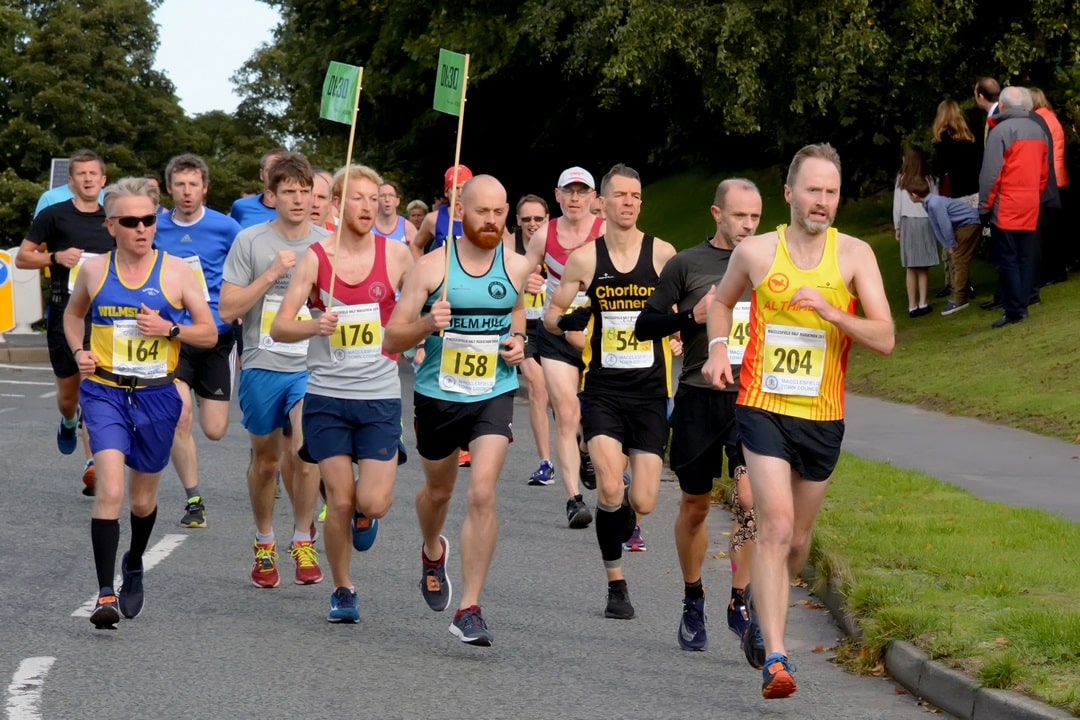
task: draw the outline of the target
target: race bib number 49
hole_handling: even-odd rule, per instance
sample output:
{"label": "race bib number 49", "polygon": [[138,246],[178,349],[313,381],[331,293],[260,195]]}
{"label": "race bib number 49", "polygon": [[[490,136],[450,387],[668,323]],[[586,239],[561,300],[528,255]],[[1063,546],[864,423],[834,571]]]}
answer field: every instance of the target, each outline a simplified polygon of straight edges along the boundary
{"label": "race bib number 49", "polygon": [[747,301],[737,302],[733,308],[732,317],[732,325],[729,335],[728,350],[729,362],[732,367],[742,364],[745,351],[748,340],[748,332],[750,308],[751,303]]}
{"label": "race bib number 49", "polygon": [[816,397],[819,393],[822,380],[826,347],[825,330],[778,325],[767,325],[765,331],[762,376],[762,387],[765,392],[792,395]]}
{"label": "race bib number 49", "polygon": [[482,395],[490,392],[494,389],[498,351],[499,335],[465,335],[445,331],[442,342],[442,357],[440,367],[439,386],[443,391],[474,395]]}

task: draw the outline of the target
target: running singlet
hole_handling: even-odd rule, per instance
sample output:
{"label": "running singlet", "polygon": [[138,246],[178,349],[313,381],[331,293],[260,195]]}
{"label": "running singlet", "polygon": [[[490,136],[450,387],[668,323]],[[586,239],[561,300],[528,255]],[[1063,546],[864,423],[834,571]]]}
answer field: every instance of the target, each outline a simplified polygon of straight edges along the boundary
{"label": "running singlet", "polygon": [[[106,272],[98,288],[91,292],[91,349],[97,356],[99,369],[118,375],[149,379],[164,378],[172,373],[179,359],[180,340],[161,336],[145,336],[140,333],[137,324],[137,316],[143,303],[174,325],[186,319],[184,307],[168,297],[162,283],[161,276],[167,252],[154,250],[155,259],[150,271],[139,286],[129,286],[118,276],[115,251],[109,253]],[[90,375],[89,380],[111,386],[115,384],[97,375]]]}
{"label": "running singlet", "polygon": [[[535,333],[538,323],[542,321],[547,296],[546,292],[536,293],[524,292],[523,299],[528,333]],[[527,250],[520,227],[515,233],[515,252],[520,255],[527,255]],[[541,274],[546,279],[547,273],[542,269]]]}
{"label": "running singlet", "polygon": [[374,228],[374,232],[378,235],[397,241],[403,244],[407,244],[405,225],[406,219],[401,215],[396,216],[397,220],[394,230],[388,233],[384,233],[377,228]]}
{"label": "running singlet", "polygon": [[762,283],[753,288],[747,334],[748,340],[743,359],[737,403],[778,414],[820,421],[840,420],[844,418],[844,382],[851,339],[811,309],[791,309],[790,299],[801,286],[816,288],[832,306],[849,313],[855,313],[856,299],[847,288],[839,268],[836,228],[829,228],[822,257],[817,267],[805,270],[796,267],[789,256],[785,235],[786,224],[777,227],[778,241],[774,260]]}
{"label": "running singlet", "polygon": [[[448,274],[444,281],[449,287],[447,298],[451,305],[452,319],[441,338],[437,332],[427,336],[425,343],[426,358],[416,372],[415,389],[418,394],[434,399],[464,403],[481,401],[516,390],[518,386],[516,369],[509,366],[499,354],[501,344],[509,335],[511,328],[511,312],[519,295],[505,269],[502,242],[495,249],[491,266],[482,276],[472,276],[462,268],[456,250],[451,255]],[[442,284],[429,297],[423,310],[429,312],[433,304],[441,298]]]}
{"label": "running singlet", "polygon": [[374,262],[368,276],[358,284],[346,283],[339,275],[334,281],[332,304],[329,299],[332,265],[321,242],[313,244],[310,249],[318,259],[318,299],[309,302],[313,317],[317,319],[329,304],[338,315],[338,323],[335,333],[329,337],[316,335],[308,341],[307,364],[309,372],[308,393],[344,399],[374,400],[400,398],[400,381],[396,362],[397,356],[385,353],[382,348],[385,326],[396,304],[394,288],[389,279],[386,264],[386,238],[376,235]]}
{"label": "running singlet", "polygon": [[610,258],[603,236],[595,241],[596,267],[592,282],[586,292],[591,310],[586,343],[582,357],[585,369],[582,379],[582,389],[585,394],[602,393],[643,398],[671,397],[671,358],[668,338],[657,341],[639,340],[633,332],[637,317],[657,285],[658,279],[653,260],[653,236],[646,234],[643,238],[635,267],[625,274],[616,269]]}
{"label": "running singlet", "polygon": [[[564,248],[558,241],[557,232],[557,219],[548,222],[545,248],[544,265],[547,269],[548,273],[546,288],[547,297],[550,298],[560,284],[565,265],[571,252],[597,238],[604,220],[598,217],[594,221],[586,240],[580,245],[571,249]],[[585,304],[585,291],[579,291],[575,300],[568,310],[572,310],[579,306]]]}
{"label": "running singlet", "polygon": [[[424,252],[429,252],[445,245],[447,235],[450,221],[449,204],[440,206],[437,210],[436,225],[433,238]],[[462,230],[462,224],[460,220],[454,220],[453,227],[453,234],[455,238],[461,236]]]}

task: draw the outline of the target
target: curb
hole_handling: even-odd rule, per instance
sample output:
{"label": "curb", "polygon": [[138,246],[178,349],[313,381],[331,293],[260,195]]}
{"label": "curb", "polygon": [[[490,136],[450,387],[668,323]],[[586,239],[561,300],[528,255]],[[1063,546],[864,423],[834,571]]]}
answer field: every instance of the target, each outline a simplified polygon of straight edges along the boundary
{"label": "curb", "polygon": [[[929,703],[962,720],[1076,720],[1074,715],[1014,691],[985,688],[962,673],[934,661],[926,654],[908,642],[894,640],[886,650],[884,660],[886,669],[891,677],[916,697]],[[831,577],[827,582],[819,582],[814,568],[808,564],[800,573],[829,610],[834,619],[847,636],[859,641],[861,637],[856,618],[845,609],[842,597]]]}
{"label": "curb", "polygon": [[49,363],[49,357],[47,348],[31,347],[8,347],[7,344],[0,343],[0,362],[6,363],[23,364],[45,364]]}

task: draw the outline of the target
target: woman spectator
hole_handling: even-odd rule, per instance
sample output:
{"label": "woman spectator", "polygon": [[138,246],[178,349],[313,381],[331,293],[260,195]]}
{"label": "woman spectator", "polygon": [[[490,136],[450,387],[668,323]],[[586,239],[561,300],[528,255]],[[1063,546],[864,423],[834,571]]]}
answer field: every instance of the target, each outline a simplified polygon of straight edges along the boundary
{"label": "woman spectator", "polygon": [[[938,176],[938,193],[944,196],[963,200],[974,208],[978,208],[979,173],[982,161],[981,150],[957,102],[950,99],[939,103],[933,126],[933,166]],[[948,297],[952,289],[947,284],[937,297]],[[946,278],[951,277],[949,257],[946,257]],[[974,296],[974,288],[969,285],[967,294],[969,298]]]}
{"label": "woman spectator", "polygon": [[1063,128],[1042,90],[1038,88],[1029,88],[1032,98],[1034,110],[1046,123],[1050,130],[1053,149],[1053,161],[1055,175],[1061,201],[1060,207],[1043,206],[1044,217],[1040,219],[1042,238],[1042,257],[1039,267],[1039,276],[1044,286],[1067,280],[1066,266],[1069,261],[1062,223],[1064,216],[1063,210],[1067,205],[1067,189],[1069,182],[1065,159],[1065,137]]}

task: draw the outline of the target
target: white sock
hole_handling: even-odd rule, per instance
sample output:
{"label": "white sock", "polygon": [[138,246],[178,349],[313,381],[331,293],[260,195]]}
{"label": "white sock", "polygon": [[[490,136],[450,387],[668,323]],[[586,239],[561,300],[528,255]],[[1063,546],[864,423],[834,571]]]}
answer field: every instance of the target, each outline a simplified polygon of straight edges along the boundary
{"label": "white sock", "polygon": [[272,529],[269,533],[265,534],[256,531],[255,537],[257,544],[271,544],[275,542],[274,533]]}

